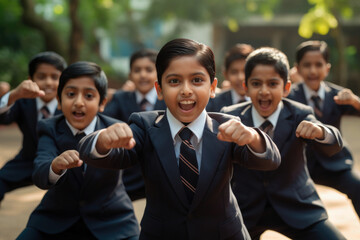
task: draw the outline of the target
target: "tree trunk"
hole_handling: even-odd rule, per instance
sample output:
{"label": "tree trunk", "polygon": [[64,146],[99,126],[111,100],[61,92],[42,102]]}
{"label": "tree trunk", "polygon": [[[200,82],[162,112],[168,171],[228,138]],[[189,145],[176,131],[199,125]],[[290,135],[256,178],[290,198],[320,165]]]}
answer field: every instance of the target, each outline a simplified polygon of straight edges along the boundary
{"label": "tree trunk", "polygon": [[71,31],[69,43],[70,43],[69,54],[69,63],[72,63],[78,61],[80,57],[80,53],[84,43],[82,26],[79,19],[78,19],[77,15],[79,4],[79,0],[69,0],[69,8],[70,12],[69,12],[71,23]]}
{"label": "tree trunk", "polygon": [[20,3],[23,9],[22,18],[22,22],[26,25],[30,27],[38,30],[43,37],[45,42],[45,46],[47,51],[54,51],[66,58],[64,45],[61,40],[60,34],[54,27],[51,23],[40,17],[35,13],[34,8],[34,4],[33,0],[21,0]]}

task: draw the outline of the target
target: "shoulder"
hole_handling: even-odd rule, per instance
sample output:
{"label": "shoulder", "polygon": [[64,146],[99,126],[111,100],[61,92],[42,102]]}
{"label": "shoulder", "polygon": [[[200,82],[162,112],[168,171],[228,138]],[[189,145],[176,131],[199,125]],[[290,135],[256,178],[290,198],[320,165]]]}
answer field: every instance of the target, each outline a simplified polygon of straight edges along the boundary
{"label": "shoulder", "polygon": [[122,121],[116,119],[108,116],[101,113],[98,113],[97,115],[100,121],[104,123],[107,126],[109,126],[115,123],[122,122]]}
{"label": "shoulder", "polygon": [[43,119],[39,121],[38,120],[37,129],[40,135],[43,133],[46,133],[52,131],[56,129],[59,130],[61,127],[62,129],[62,123],[65,123],[65,117],[62,113],[47,119]]}
{"label": "shoulder", "polygon": [[312,108],[309,106],[296,101],[290,99],[284,98],[282,101],[284,105],[284,108],[288,109],[290,111],[294,114],[301,114],[299,113],[306,114],[312,114],[313,112]]}
{"label": "shoulder", "polygon": [[127,99],[131,98],[134,94],[134,92],[119,90],[115,92],[112,98],[112,100],[118,100]]}
{"label": "shoulder", "polygon": [[212,120],[216,121],[219,125],[232,119],[238,119],[236,120],[240,119],[236,116],[224,113],[220,113],[210,112],[209,114],[208,112],[208,115]]}
{"label": "shoulder", "polygon": [[336,93],[344,89],[344,87],[340,86],[330,82],[326,81],[325,82],[324,81],[325,85],[327,91],[331,91]]}
{"label": "shoulder", "polygon": [[248,108],[252,106],[252,102],[250,101],[246,101],[248,102],[245,102],[228,106],[222,108],[221,111],[223,113],[229,114],[234,115],[232,114],[238,115],[240,114],[235,114],[243,111],[243,110]]}
{"label": "shoulder", "polygon": [[129,124],[134,123],[138,125],[153,126],[155,122],[159,122],[165,115],[165,110],[158,110],[156,111],[152,111],[136,112],[131,114],[129,118]]}

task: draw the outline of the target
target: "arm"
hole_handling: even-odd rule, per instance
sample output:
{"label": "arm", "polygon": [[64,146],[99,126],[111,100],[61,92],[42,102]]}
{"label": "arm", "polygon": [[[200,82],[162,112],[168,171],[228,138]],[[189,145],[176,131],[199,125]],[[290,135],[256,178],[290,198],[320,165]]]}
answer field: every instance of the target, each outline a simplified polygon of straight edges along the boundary
{"label": "arm", "polygon": [[[273,170],[277,168],[280,164],[281,160],[280,154],[275,144],[270,137],[260,131],[250,127],[244,125],[238,120],[232,119],[220,125],[219,128],[218,139],[222,141],[233,142],[240,146],[247,145],[255,154],[251,153],[251,151],[248,151],[247,155],[240,156],[244,163],[245,162],[246,167],[255,169],[260,170]],[[264,157],[260,157],[258,156],[264,152]]]}
{"label": "arm", "polygon": [[23,98],[34,98],[45,95],[45,92],[39,89],[38,85],[34,82],[31,80],[26,80],[21,83],[14,89],[11,91],[8,99],[8,106],[12,105],[16,100]]}
{"label": "arm", "polygon": [[342,90],[338,92],[337,96],[334,96],[334,100],[336,104],[341,105],[349,105],[353,106],[356,110],[360,112],[360,98],[353,93],[350,89],[342,89]]}

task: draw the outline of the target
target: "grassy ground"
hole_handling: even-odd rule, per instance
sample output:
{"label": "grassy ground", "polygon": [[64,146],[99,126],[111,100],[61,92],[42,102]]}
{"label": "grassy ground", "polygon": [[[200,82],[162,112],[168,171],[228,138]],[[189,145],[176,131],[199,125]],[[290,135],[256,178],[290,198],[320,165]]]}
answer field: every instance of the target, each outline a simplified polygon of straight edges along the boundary
{"label": "grassy ground", "polygon": [[[0,240],[8,240],[15,239],[26,225],[29,216],[32,211],[37,205],[41,199],[45,191],[39,189],[34,186],[30,186],[16,190],[7,194],[1,204],[0,213]],[[345,195],[326,187],[320,186],[316,186],[323,201],[326,206],[331,222],[349,239],[360,239],[360,223],[358,218],[354,211],[350,202]],[[0,127],[0,167],[9,159],[15,155],[20,148],[21,140],[21,134],[15,126],[5,127]],[[360,118],[346,117],[342,123],[343,134],[354,154],[356,161],[355,166],[360,172],[360,143],[359,134]],[[262,237],[262,239],[273,240],[289,239],[279,234],[268,230]],[[145,204],[145,200],[139,200],[134,203],[137,219],[141,219]]]}

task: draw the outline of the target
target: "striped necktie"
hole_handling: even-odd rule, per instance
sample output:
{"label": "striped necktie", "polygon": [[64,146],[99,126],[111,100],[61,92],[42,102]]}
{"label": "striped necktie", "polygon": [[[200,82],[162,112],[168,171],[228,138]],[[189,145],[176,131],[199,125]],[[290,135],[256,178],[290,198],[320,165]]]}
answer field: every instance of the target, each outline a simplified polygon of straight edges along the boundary
{"label": "striped necktie", "polygon": [[319,96],[318,96],[315,95],[311,97],[312,102],[313,100],[314,106],[314,110],[316,118],[321,118],[323,115],[320,105],[320,102],[321,100]]}
{"label": "striped necktie", "polygon": [[148,101],[146,98],[143,98],[140,103],[139,105],[141,110],[142,111],[146,111],[146,108]]}
{"label": "striped necktie", "polygon": [[269,120],[264,121],[262,124],[261,124],[259,128],[267,134],[272,138],[273,138],[273,126]]}
{"label": "striped necktie", "polygon": [[40,111],[42,115],[42,119],[46,119],[50,117],[50,112],[47,106],[45,104],[40,110]]}
{"label": "striped necktie", "polygon": [[182,140],[181,147],[180,145],[179,166],[181,182],[183,183],[186,194],[189,201],[191,203],[195,192],[199,175],[198,164],[197,165],[196,153],[194,148],[190,141],[192,134],[191,130],[186,127],[180,131],[179,135]]}

